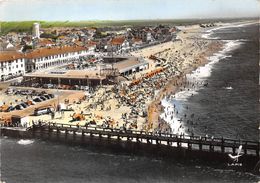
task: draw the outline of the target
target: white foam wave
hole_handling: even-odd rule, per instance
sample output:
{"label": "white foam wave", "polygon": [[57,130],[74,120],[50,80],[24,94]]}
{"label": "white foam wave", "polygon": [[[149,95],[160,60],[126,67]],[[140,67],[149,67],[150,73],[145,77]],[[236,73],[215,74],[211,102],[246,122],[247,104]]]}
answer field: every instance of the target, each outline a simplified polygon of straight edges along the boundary
{"label": "white foam wave", "polygon": [[17,143],[21,145],[28,145],[34,143],[34,142],[35,141],[26,139],[22,139],[17,142]]}
{"label": "white foam wave", "polygon": [[229,25],[231,24],[226,25],[218,26],[220,27],[211,28],[205,31],[204,35],[203,33],[201,37],[205,39],[220,39],[217,37],[211,38],[210,35],[215,31],[220,29],[224,29],[238,27],[242,27],[247,26],[252,24],[256,24],[251,22],[249,23],[235,24],[233,24]]}
{"label": "white foam wave", "polygon": [[225,89],[230,90],[234,89],[230,86],[229,87],[225,87]]}
{"label": "white foam wave", "polygon": [[172,103],[171,103],[165,99],[164,98],[161,102],[161,103],[164,108],[164,114],[163,112],[160,116],[160,118],[166,121],[170,126],[172,130],[172,133],[177,134],[181,134],[185,132],[183,125],[181,125],[181,123],[180,119],[175,116],[177,115],[174,115],[174,109],[172,105]]}
{"label": "white foam wave", "polygon": [[191,73],[193,74],[187,75],[191,78],[196,78],[197,80],[201,80],[210,76],[212,71],[213,66],[220,60],[223,59],[230,57],[232,57],[233,56],[228,54],[228,53],[233,50],[237,48],[242,43],[237,40],[226,40],[225,43],[223,50],[222,50],[217,53],[213,54],[213,56],[208,57],[209,63],[202,67],[200,67],[196,70]]}
{"label": "white foam wave", "polygon": [[175,95],[175,99],[178,100],[187,101],[188,98],[192,96],[197,94],[198,92],[195,90],[188,90],[190,91],[185,90],[183,91],[177,92]]}

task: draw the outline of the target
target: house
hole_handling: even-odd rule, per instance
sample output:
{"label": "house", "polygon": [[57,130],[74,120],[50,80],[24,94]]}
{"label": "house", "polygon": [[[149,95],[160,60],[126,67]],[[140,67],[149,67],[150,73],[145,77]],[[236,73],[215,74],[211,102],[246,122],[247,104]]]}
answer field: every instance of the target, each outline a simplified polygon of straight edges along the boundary
{"label": "house", "polygon": [[25,72],[25,63],[24,54],[14,51],[1,51],[0,54],[0,80],[2,81],[15,77],[23,75]]}
{"label": "house", "polygon": [[141,40],[145,43],[146,42],[150,42],[154,41],[154,39],[152,33],[153,32],[152,29],[148,28],[143,28],[141,29],[132,29],[132,35],[136,38],[143,39]]}
{"label": "house", "polygon": [[119,52],[124,50],[125,51],[129,50],[130,48],[130,44],[127,39],[123,36],[119,36],[112,38],[108,44],[108,46],[107,51],[110,52]]}

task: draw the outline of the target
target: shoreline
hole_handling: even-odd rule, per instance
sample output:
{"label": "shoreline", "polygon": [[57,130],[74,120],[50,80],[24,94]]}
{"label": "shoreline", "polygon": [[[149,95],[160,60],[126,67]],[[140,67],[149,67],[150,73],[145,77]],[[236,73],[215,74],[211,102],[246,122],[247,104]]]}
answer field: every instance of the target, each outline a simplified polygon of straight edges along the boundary
{"label": "shoreline", "polygon": [[[148,119],[152,119],[148,122],[149,129],[153,129],[153,130],[157,129],[161,131],[169,131],[170,125],[166,122],[160,118],[160,116],[164,110],[163,106],[161,105],[161,101],[167,96],[176,94],[180,89],[180,88],[186,81],[186,75],[189,74],[199,68],[209,63],[208,57],[212,56],[215,53],[220,52],[223,47],[224,43],[223,43],[218,40],[206,40],[209,41],[207,48],[207,49],[203,50],[193,59],[197,61],[194,63],[189,67],[183,70],[181,74],[176,76],[173,76],[167,83],[159,92],[155,98],[151,103],[148,108],[148,115],[149,113]],[[197,36],[201,36],[202,32],[200,32],[195,35]]]}

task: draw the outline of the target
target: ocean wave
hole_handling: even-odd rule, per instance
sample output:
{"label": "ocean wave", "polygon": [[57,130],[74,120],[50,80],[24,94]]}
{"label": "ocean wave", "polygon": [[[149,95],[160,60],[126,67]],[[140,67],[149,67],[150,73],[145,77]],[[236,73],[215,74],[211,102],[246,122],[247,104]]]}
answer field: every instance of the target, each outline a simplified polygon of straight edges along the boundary
{"label": "ocean wave", "polygon": [[227,87],[225,87],[225,89],[230,90],[234,89],[230,86]]}
{"label": "ocean wave", "polygon": [[205,31],[205,33],[201,35],[202,38],[207,39],[219,39],[219,37],[211,37],[211,36],[214,32],[215,31],[221,29],[233,28],[238,27],[242,27],[254,24],[255,24],[257,23],[252,23],[252,22],[250,23],[244,23],[236,25],[236,24],[227,25],[219,26],[220,27],[211,28]]}
{"label": "ocean wave", "polygon": [[181,120],[174,114],[175,110],[172,103],[165,98],[165,99],[162,100],[161,103],[164,108],[164,112],[160,115],[160,118],[167,122],[170,126],[172,131],[172,133],[176,134],[180,134],[185,133],[185,131],[183,125],[181,124]]}
{"label": "ocean wave", "polygon": [[34,140],[24,139],[22,139],[17,142],[17,143],[21,145],[28,145],[34,143]]}

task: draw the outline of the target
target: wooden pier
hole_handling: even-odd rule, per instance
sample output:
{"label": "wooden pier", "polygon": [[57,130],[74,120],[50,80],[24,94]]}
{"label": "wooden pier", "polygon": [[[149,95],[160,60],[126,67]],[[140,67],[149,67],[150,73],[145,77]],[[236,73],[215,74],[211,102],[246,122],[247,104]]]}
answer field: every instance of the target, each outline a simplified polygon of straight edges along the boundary
{"label": "wooden pier", "polygon": [[161,133],[156,133],[141,131],[136,131],[113,129],[109,129],[100,128],[92,126],[82,126],[65,124],[49,123],[44,123],[33,126],[27,129],[34,133],[38,132],[42,135],[54,136],[60,137],[62,133],[67,139],[68,135],[75,137],[81,137],[83,141],[85,137],[86,138],[94,138],[108,140],[113,140],[130,142],[147,144],[160,145],[171,147],[184,148],[188,150],[206,151],[211,152],[227,153],[231,153],[235,154],[241,144],[243,149],[242,152],[245,155],[251,155],[259,158],[259,149],[260,143],[255,141],[250,141],[238,140],[223,138],[213,138],[197,136],[192,136],[171,134]]}

